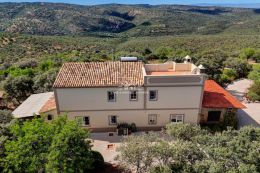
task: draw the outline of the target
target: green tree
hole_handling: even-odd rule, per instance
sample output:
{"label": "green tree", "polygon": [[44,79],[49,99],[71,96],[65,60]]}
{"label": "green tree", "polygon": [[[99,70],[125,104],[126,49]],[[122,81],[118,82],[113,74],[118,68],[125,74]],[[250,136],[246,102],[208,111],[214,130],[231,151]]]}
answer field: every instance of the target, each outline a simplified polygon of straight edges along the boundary
{"label": "green tree", "polygon": [[260,81],[260,65],[258,64],[257,64],[253,66],[253,70],[249,73],[248,78],[254,81]]}
{"label": "green tree", "polygon": [[17,123],[11,126],[10,130],[13,135],[13,138],[6,141],[5,146],[5,152],[6,156],[4,159],[4,171],[7,172],[11,171],[18,172],[26,172],[24,171],[32,172],[36,172],[44,169],[45,164],[48,160],[46,158],[48,154],[49,145],[51,144],[52,135],[54,135],[52,132],[51,126],[45,123],[43,119],[38,118],[31,121],[24,122],[23,124]]}
{"label": "green tree", "polygon": [[25,100],[29,95],[33,93],[33,82],[31,78],[26,76],[18,76],[20,77],[13,78],[11,77],[6,80],[3,86],[4,88],[4,89],[8,95],[8,97],[15,101],[16,101],[19,103],[21,103],[21,101]]}
{"label": "green tree", "polygon": [[251,48],[245,48],[241,54],[240,57],[247,59],[245,60],[253,59],[253,58],[255,54],[255,49]]}
{"label": "green tree", "polygon": [[166,130],[167,134],[168,134],[173,137],[177,139],[185,140],[190,141],[188,140],[192,140],[192,138],[200,134],[205,134],[208,132],[206,131],[201,129],[200,126],[187,124],[183,124],[179,123],[180,124],[174,124],[176,125],[169,124],[166,126]]}
{"label": "green tree", "polygon": [[133,169],[134,168],[135,169],[137,173],[146,172],[147,172],[151,165],[153,161],[153,157],[151,147],[151,142],[152,142],[157,138],[152,134],[143,134],[145,135],[137,136],[130,136],[124,140],[118,149],[119,153],[120,151],[120,155],[118,155],[116,159],[124,166],[127,168]]}
{"label": "green tree", "polygon": [[260,81],[255,81],[254,83],[249,89],[248,95],[251,100],[254,101],[260,101]]}
{"label": "green tree", "polygon": [[68,120],[66,116],[61,116],[50,123],[44,121],[44,118],[35,118],[30,121],[18,122],[9,127],[12,137],[5,141],[4,146],[4,156],[1,160],[1,165],[4,169],[3,172],[37,172],[41,171],[56,172],[83,172],[92,167],[93,159],[91,152],[90,142],[85,139],[88,137],[88,131],[83,129],[74,121]]}
{"label": "green tree", "polygon": [[55,127],[55,134],[52,140],[52,144],[51,144],[47,158],[48,161],[46,165],[46,170],[49,172],[72,172],[70,173],[77,172],[82,173],[87,171],[87,170],[92,168],[93,159],[92,156],[90,141],[85,139],[89,136],[89,132],[85,130],[78,126],[78,124],[74,121],[67,121],[63,120],[63,122],[59,124],[55,123],[53,124],[58,126],[63,125],[60,127]]}
{"label": "green tree", "polygon": [[7,110],[0,110],[0,124],[5,124],[10,123],[12,119],[12,115],[11,111]]}
{"label": "green tree", "polygon": [[231,69],[224,69],[222,74],[221,75],[221,81],[220,83],[224,84],[229,83],[233,81],[237,78],[237,72],[236,74],[235,70]]}
{"label": "green tree", "polygon": [[202,53],[202,55],[200,55],[199,59],[196,64],[198,65],[202,64],[206,69],[206,73],[208,74],[210,78],[217,80],[219,79],[220,75],[221,74],[224,67],[223,61],[224,62],[227,58],[227,57],[226,53],[218,50],[214,51],[211,51]]}
{"label": "green tree", "polygon": [[[229,58],[224,62],[224,66],[230,69],[234,70],[234,73],[232,72],[234,77],[241,78],[247,77],[248,74],[252,68],[248,63],[248,62],[242,59],[236,58]],[[230,77],[231,74],[227,74],[226,72],[226,75]],[[235,73],[237,74],[234,74]]]}
{"label": "green tree", "polygon": [[53,69],[48,71],[47,71],[42,74],[39,74],[33,78],[34,82],[33,88],[35,93],[40,93],[45,92],[52,91],[52,87],[57,75],[58,71],[58,69]]}
{"label": "green tree", "polygon": [[5,153],[4,145],[7,140],[11,137],[11,132],[10,134],[8,127],[9,129],[9,126],[15,121],[12,121],[12,115],[10,111],[6,110],[0,110],[0,172],[2,172],[4,168],[3,169],[3,165],[1,165],[2,161],[2,158],[6,157],[5,156],[4,151]]}
{"label": "green tree", "polygon": [[171,55],[173,51],[170,47],[159,47],[156,51],[156,55],[161,59],[168,59]]}
{"label": "green tree", "polygon": [[[163,172],[167,173],[170,172],[196,172],[200,173],[217,172],[253,172],[255,173],[260,171],[260,157],[259,153],[260,137],[260,128],[249,127],[245,127],[239,130],[239,131],[229,128],[221,133],[210,133],[207,131],[202,129],[198,126],[183,124],[169,124],[166,128],[167,134],[163,133],[159,135],[154,135],[153,138],[147,138],[147,134],[139,136],[132,136],[125,139],[122,146],[120,146],[119,153],[121,163],[131,168],[135,167],[136,168],[140,167],[139,171],[156,173]],[[148,160],[148,162],[143,162],[144,160]]]}

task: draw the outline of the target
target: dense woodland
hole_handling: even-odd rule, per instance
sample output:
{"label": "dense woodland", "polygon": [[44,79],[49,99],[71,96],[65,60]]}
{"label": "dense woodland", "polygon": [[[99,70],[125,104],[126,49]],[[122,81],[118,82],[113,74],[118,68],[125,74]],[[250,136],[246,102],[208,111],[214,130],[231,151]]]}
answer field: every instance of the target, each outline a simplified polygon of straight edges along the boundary
{"label": "dense woodland", "polygon": [[[258,80],[258,70],[257,63],[253,69],[248,60],[255,62],[260,60],[260,36],[250,35],[203,35],[169,36],[130,38],[107,38],[72,36],[40,36],[26,35],[6,33],[2,33],[0,39],[1,46],[0,49],[0,78],[1,82],[0,87],[6,92],[5,97],[5,101],[14,103],[16,107],[31,94],[43,92],[52,90],[52,85],[59,69],[64,62],[78,62],[101,61],[116,60],[121,56],[137,56],[146,63],[153,61],[163,62],[169,60],[173,60],[178,62],[182,62],[184,56],[190,55],[194,63],[198,65],[203,64],[209,77],[215,80],[223,86],[239,78],[247,77],[251,70],[254,69],[254,80]],[[255,91],[249,95],[254,101],[259,99],[257,86]]]}

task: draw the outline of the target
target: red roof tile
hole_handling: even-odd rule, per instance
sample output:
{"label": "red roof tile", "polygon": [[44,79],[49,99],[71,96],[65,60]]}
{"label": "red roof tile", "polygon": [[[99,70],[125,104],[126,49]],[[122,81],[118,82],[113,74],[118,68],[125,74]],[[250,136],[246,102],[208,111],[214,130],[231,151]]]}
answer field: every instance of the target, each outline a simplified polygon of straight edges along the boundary
{"label": "red roof tile", "polygon": [[69,87],[67,88],[74,87],[107,87],[127,85],[142,86],[144,82],[142,70],[143,66],[143,62],[121,62],[118,61],[114,62],[92,62],[80,63],[74,62],[68,63],[64,63],[54,83],[53,87],[56,88]]}
{"label": "red roof tile", "polygon": [[208,108],[239,108],[237,109],[247,108],[241,103],[233,96],[227,91],[215,82],[216,81],[210,80],[206,80],[205,82],[204,91],[203,102],[202,106]]}
{"label": "red roof tile", "polygon": [[43,113],[56,109],[56,104],[54,96],[52,96],[43,106],[40,110],[40,113]]}

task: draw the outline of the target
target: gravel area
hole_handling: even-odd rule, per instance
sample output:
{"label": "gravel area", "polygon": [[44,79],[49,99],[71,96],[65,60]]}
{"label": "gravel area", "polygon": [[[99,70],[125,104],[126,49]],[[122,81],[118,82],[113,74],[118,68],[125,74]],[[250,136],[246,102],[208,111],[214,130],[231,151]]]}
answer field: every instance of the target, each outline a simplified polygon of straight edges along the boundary
{"label": "gravel area", "polygon": [[248,92],[248,88],[252,85],[253,82],[251,80],[247,79],[243,79],[235,81],[226,88],[229,92],[240,100],[247,108],[238,110],[238,114],[239,128],[249,125],[260,127],[260,103],[249,103],[245,100],[244,95]]}

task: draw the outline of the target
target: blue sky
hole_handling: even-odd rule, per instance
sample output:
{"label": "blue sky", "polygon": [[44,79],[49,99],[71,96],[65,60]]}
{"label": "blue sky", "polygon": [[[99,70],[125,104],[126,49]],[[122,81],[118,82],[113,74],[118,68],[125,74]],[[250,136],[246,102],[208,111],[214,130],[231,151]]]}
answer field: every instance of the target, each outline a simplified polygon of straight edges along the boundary
{"label": "blue sky", "polygon": [[123,4],[168,4],[198,4],[202,3],[221,4],[245,4],[256,3],[260,3],[260,0],[0,0],[0,2],[59,2],[75,4],[91,5],[96,4],[118,3]]}

